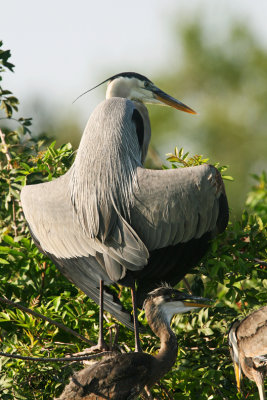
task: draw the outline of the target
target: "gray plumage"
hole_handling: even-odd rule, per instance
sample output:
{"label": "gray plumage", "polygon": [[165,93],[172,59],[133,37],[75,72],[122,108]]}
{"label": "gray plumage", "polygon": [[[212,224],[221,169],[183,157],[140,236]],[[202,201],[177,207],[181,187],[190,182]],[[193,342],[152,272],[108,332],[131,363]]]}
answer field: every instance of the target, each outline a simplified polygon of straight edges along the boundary
{"label": "gray plumage", "polygon": [[[137,293],[139,306],[146,294],[161,282],[166,281],[173,285],[179,281],[204,254],[212,237],[225,229],[228,221],[228,208],[223,184],[220,174],[213,166],[205,165],[189,168],[157,171],[145,169],[143,165],[151,135],[149,119],[146,107],[139,101],[116,97],[110,94],[110,98],[98,105],[90,117],[86,127],[73,165],[65,175],[51,182],[23,187],[21,195],[23,210],[31,232],[37,246],[54,261],[64,275],[97,303],[99,296],[99,280],[103,280],[106,286],[115,282],[132,287],[136,279],[139,286]],[[105,288],[104,308],[129,327],[132,327],[131,319],[117,299]],[[117,89],[114,84],[109,91]]]}

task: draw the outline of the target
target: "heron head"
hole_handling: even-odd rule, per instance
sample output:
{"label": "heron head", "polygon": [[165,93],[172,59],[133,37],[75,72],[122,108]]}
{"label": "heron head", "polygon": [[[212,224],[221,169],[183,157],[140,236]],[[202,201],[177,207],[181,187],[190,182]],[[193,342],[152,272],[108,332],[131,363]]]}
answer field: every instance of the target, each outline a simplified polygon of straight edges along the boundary
{"label": "heron head", "polygon": [[143,75],[133,72],[122,72],[107,79],[96,86],[80,95],[75,101],[84,94],[107,82],[108,82],[106,94],[106,98],[117,97],[121,97],[147,104],[153,104],[166,105],[185,112],[193,114],[197,113],[192,109],[178,100],[169,95],[160,89],[151,81]]}
{"label": "heron head", "polygon": [[211,300],[205,298],[191,295],[166,286],[162,286],[149,293],[147,299],[145,300],[144,307],[147,313],[147,307],[159,310],[164,316],[170,324],[173,315],[187,312],[198,308],[209,307],[211,306],[206,303]]}
{"label": "heron head", "polygon": [[157,87],[154,83],[144,76],[140,74],[132,72],[125,72],[116,75],[110,78],[109,81],[106,94],[106,98],[115,97],[124,97],[134,101],[138,101],[147,104],[151,104],[166,105],[188,113],[196,114],[196,112],[192,109],[178,100],[172,97]]}

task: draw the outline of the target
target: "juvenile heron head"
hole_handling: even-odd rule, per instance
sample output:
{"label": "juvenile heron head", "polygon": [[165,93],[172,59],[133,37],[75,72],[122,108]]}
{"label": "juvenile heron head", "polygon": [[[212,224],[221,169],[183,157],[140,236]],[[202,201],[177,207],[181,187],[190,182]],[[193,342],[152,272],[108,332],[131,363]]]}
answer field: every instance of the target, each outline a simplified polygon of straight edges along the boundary
{"label": "juvenile heron head", "polygon": [[185,293],[172,288],[163,286],[154,290],[150,292],[147,298],[144,303],[144,307],[146,311],[147,318],[149,318],[149,315],[156,315],[160,316],[167,321],[168,324],[170,324],[172,317],[176,314],[184,313],[190,311],[194,309],[206,307],[210,307],[208,303],[209,299],[191,295]]}

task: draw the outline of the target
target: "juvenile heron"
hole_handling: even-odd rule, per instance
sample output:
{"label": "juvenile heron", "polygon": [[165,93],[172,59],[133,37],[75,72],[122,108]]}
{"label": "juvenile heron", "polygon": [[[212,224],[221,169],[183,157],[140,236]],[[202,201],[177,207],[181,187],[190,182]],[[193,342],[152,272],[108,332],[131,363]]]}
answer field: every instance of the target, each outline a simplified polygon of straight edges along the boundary
{"label": "juvenile heron", "polygon": [[183,313],[198,308],[208,306],[200,302],[206,301],[207,299],[192,296],[167,287],[160,287],[150,293],[144,303],[146,318],[152,330],[160,339],[161,346],[159,351],[155,356],[145,353],[133,353],[119,354],[106,358],[79,372],[72,377],[70,382],[66,387],[58,400],[73,400],[110,399],[119,400],[134,399],[143,391],[145,386],[148,390],[171,369],[175,362],[177,356],[178,348],[176,336],[169,325],[174,314]]}
{"label": "juvenile heron", "polygon": [[241,391],[241,372],[251,380],[255,382],[258,388],[260,400],[265,400],[266,398],[264,388],[264,378],[267,374],[267,305],[254,312],[241,321],[235,320],[229,331],[229,341],[230,351],[233,361],[238,390]]}
{"label": "juvenile heron", "polygon": [[81,140],[75,161],[67,173],[51,182],[23,187],[21,195],[22,206],[33,238],[38,248],[52,259],[64,275],[100,305],[99,347],[103,347],[102,316],[102,307],[127,326],[132,329],[131,317],[123,308],[118,298],[106,287],[114,282],[131,288],[136,342],[136,349],[140,349],[137,327],[137,305],[141,305],[147,293],[164,281],[175,286],[207,251],[211,238],[225,230],[228,222],[228,206],[222,179],[217,169],[210,165],[168,170],[150,170],[143,167],[151,135],[149,116],[144,103],[164,103],[190,113],[195,111],[160,90],[149,80],[141,75],[133,73],[123,73],[110,78],[107,89],[107,99],[97,106],[90,117]]}

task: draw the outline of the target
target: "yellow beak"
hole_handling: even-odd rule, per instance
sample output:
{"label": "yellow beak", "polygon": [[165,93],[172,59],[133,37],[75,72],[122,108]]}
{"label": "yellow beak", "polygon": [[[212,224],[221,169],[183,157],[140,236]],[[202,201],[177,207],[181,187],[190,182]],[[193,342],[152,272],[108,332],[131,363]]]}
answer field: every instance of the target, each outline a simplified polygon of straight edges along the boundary
{"label": "yellow beak", "polygon": [[185,304],[183,305],[190,307],[195,307],[202,308],[211,307],[211,305],[198,303],[193,302],[189,302],[187,301],[183,303]]}
{"label": "yellow beak", "polygon": [[239,365],[235,360],[234,363],[234,368],[236,380],[237,384],[238,392],[241,392],[241,370]]}
{"label": "yellow beak", "polygon": [[156,87],[154,89],[153,87],[153,92],[156,99],[165,104],[179,110],[189,113],[193,114],[197,114],[196,111],[195,111],[183,103],[162,91]]}

